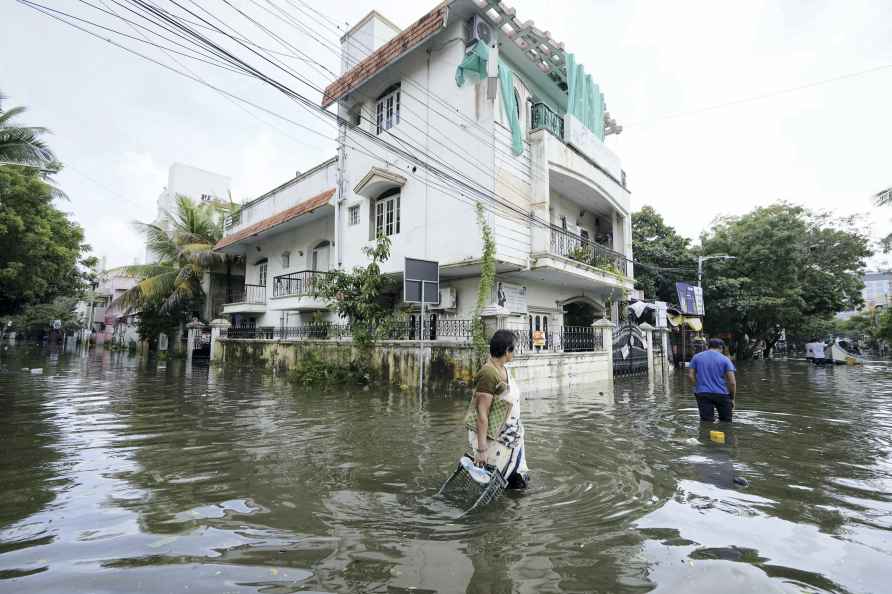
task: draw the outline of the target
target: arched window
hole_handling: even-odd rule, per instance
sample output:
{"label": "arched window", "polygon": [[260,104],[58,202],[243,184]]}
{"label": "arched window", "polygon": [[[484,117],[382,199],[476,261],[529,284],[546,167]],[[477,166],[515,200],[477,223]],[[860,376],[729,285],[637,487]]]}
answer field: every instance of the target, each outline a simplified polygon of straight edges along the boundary
{"label": "arched window", "polygon": [[312,270],[325,272],[329,270],[330,256],[330,242],[327,240],[323,240],[314,247],[312,253]]}

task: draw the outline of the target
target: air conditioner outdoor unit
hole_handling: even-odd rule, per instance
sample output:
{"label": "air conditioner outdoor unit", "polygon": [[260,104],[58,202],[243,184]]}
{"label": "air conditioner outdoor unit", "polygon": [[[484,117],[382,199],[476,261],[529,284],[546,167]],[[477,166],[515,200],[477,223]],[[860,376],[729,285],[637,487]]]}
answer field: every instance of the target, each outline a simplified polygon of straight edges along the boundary
{"label": "air conditioner outdoor unit", "polygon": [[441,288],[439,292],[439,303],[431,306],[431,309],[444,310],[449,310],[456,309],[457,305],[457,292],[455,288],[451,287],[447,287],[445,288]]}
{"label": "air conditioner outdoor unit", "polygon": [[477,41],[481,41],[488,46],[491,46],[494,39],[494,32],[491,26],[479,15],[475,15],[466,22],[465,29],[466,44],[470,45]]}

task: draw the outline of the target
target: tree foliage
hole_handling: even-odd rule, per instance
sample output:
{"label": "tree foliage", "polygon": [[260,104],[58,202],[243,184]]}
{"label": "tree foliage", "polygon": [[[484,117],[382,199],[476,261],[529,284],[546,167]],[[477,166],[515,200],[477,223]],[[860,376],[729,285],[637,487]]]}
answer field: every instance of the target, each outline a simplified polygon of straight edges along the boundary
{"label": "tree foliage", "polygon": [[355,342],[361,346],[369,346],[374,340],[375,330],[384,325],[392,318],[399,284],[398,279],[381,274],[381,263],[390,258],[391,242],[386,236],[379,236],[374,246],[363,248],[363,252],[371,260],[365,267],[356,267],[351,271],[336,270],[328,273],[314,284],[314,291],[317,296],[333,303],[333,307],[340,317],[349,319],[353,326],[352,335]]}
{"label": "tree foliage", "polygon": [[205,296],[202,284],[203,274],[218,264],[232,264],[233,256],[212,250],[223,235],[223,218],[229,208],[216,203],[195,203],[186,196],[178,196],[175,211],[164,212],[160,224],[134,223],[135,228],[145,236],[148,250],[156,258],[156,262],[125,267],[124,272],[140,279],[139,283],[118,298],[115,303],[130,311],[140,310],[144,308],[157,308],[157,314],[168,314],[177,320],[181,312],[196,307]]}
{"label": "tree foliage", "polygon": [[90,247],[84,243],[83,229],[52,204],[54,190],[34,170],[13,166],[1,166],[0,171],[0,315],[17,313],[25,306],[42,303],[50,303],[59,297],[77,295],[84,285],[80,264],[88,264],[92,260],[84,258]]}
{"label": "tree foliage", "polygon": [[68,333],[73,333],[83,326],[84,321],[76,314],[77,297],[57,297],[50,303],[42,303],[28,306],[18,315],[0,318],[3,327],[13,330],[26,338],[35,339],[40,339],[45,336],[51,331],[54,321],[59,320],[61,324],[61,331]]}
{"label": "tree foliage", "polygon": [[827,319],[836,312],[861,304],[862,274],[866,258],[871,255],[868,237],[855,227],[854,219],[833,219],[828,215],[811,211],[803,207],[781,202],[765,207],[760,207],[745,215],[719,219],[701,241],[704,254],[729,254],[737,259],[723,262],[720,274],[705,274],[704,283],[708,329],[712,332],[728,332],[734,335],[739,358],[746,358],[754,341],[763,341],[769,352],[785,328],[790,335],[799,335],[816,319]]}
{"label": "tree foliage", "polygon": [[45,127],[27,126],[17,124],[13,120],[26,111],[25,107],[14,107],[5,111],[2,106],[2,102],[5,97],[0,93],[0,161],[42,167],[51,167],[56,161],[55,155],[41,137],[49,132]]}
{"label": "tree foliage", "polygon": [[661,215],[649,206],[643,206],[640,210],[632,214],[633,253],[636,260],[643,263],[635,267],[635,288],[644,291],[646,298],[670,302],[676,302],[675,282],[689,280],[696,269],[696,260],[691,251],[689,239],[679,235],[674,228],[666,224]]}

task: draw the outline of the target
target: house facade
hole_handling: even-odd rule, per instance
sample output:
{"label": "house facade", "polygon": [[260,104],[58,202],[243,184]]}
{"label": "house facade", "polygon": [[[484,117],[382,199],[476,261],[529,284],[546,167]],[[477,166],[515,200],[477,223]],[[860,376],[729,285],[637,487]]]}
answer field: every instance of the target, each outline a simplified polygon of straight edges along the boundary
{"label": "house facade", "polygon": [[[588,328],[600,318],[616,319],[616,305],[633,290],[630,196],[620,161],[604,140],[618,128],[606,112],[603,95],[592,78],[564,46],[496,0],[457,0],[439,5],[403,31],[374,11],[342,37],[342,75],[326,88],[321,106],[338,110],[341,123],[336,157],[245,205],[216,249],[246,257],[245,286],[223,309],[237,327],[285,327],[332,317],[326,305],[310,295],[313,277],[332,269],[348,269],[368,263],[363,251],[379,236],[388,236],[393,250],[382,271],[400,276],[407,257],[435,260],[440,264],[440,303],[430,308],[440,322],[471,320],[477,303],[484,246],[478,212],[493,233],[496,274],[486,313],[499,316],[500,324],[526,334],[531,350],[533,332],[545,332],[553,348],[567,328]],[[416,311],[404,304],[400,311],[412,317]]]}

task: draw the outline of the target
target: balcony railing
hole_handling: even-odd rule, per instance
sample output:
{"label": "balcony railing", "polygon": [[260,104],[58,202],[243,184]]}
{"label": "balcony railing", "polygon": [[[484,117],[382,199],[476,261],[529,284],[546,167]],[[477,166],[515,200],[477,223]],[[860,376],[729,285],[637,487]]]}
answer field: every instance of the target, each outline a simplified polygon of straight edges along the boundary
{"label": "balcony railing", "polygon": [[551,252],[556,255],[562,256],[611,273],[629,276],[629,260],[622,254],[570,232],[557,227],[551,227]]}
{"label": "balcony railing", "polygon": [[531,129],[546,129],[562,141],[564,137],[564,121],[563,117],[554,111],[544,103],[539,102],[532,105],[531,116]]}
{"label": "balcony railing", "polygon": [[291,297],[314,296],[317,284],[322,279],[331,273],[316,271],[307,270],[273,277],[273,297]]}
{"label": "balcony railing", "polygon": [[227,304],[266,304],[266,287],[262,285],[245,284],[243,288],[238,289],[234,289],[229,292]]}

